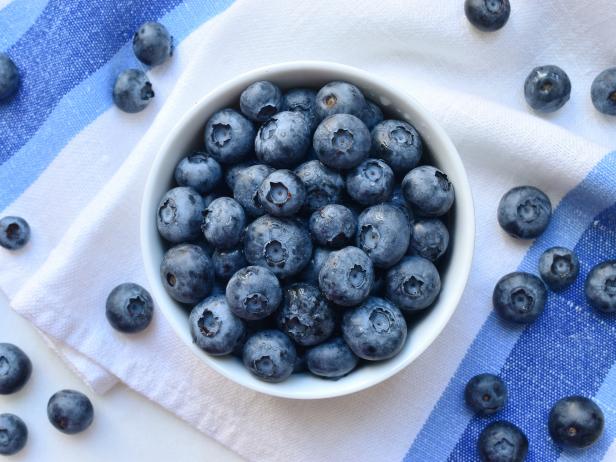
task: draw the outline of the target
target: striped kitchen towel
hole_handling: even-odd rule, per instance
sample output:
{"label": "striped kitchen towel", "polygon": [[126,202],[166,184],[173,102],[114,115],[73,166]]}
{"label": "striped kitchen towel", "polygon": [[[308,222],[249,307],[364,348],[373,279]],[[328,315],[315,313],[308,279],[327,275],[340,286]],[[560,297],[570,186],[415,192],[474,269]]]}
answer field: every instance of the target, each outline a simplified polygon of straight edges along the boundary
{"label": "striped kitchen towel", "polygon": [[[588,92],[594,75],[614,64],[616,11],[611,0],[522,0],[513,2],[510,22],[499,33],[478,33],[465,20],[462,0],[413,0],[378,2],[363,0],[0,0],[0,48],[11,56],[22,71],[23,83],[16,97],[0,106],[0,211],[26,217],[34,231],[31,242],[19,252],[0,251],[0,285],[16,310],[48,336],[57,351],[96,391],[104,392],[120,380],[247,458],[256,461],[475,461],[477,434],[490,419],[475,419],[462,402],[465,381],[478,372],[498,372],[508,383],[511,401],[499,416],[522,426],[530,441],[529,461],[616,461],[616,318],[598,315],[585,304],[582,283],[591,266],[616,254],[616,154],[608,154],[616,139],[616,120],[596,113]],[[262,65],[301,59],[325,59],[369,70],[412,94],[441,121],[461,153],[470,178],[476,206],[477,250],[468,287],[456,313],[441,336],[416,362],[383,384],[348,397],[303,403],[265,396],[233,384],[205,366],[188,351],[158,312],[149,330],[128,338],[108,328],[103,308],[107,294],[116,284],[129,280],[145,284],[139,248],[139,213],[142,191],[151,161],[171,127],[201,96],[237,74]],[[545,313],[527,328],[502,325],[491,311],[491,292],[498,277],[517,268],[536,273],[538,255],[550,245],[567,245],[578,252],[582,267],[579,281],[561,294],[550,293]],[[130,39],[135,29],[146,20],[162,21],[176,38],[176,51],[169,63],[148,72],[157,96],[142,114],[124,114],[112,106],[111,89],[116,74],[127,67],[141,67],[132,54]],[[606,432],[598,444],[584,452],[563,452],[551,442],[546,429],[547,412],[554,400],[573,393],[595,398],[606,414]],[[495,220],[497,201],[506,190],[522,183],[542,187],[556,206],[549,230],[531,245],[507,238]],[[521,86],[531,67],[554,63],[566,69],[574,85],[571,101],[556,114],[539,118],[525,107]]]}

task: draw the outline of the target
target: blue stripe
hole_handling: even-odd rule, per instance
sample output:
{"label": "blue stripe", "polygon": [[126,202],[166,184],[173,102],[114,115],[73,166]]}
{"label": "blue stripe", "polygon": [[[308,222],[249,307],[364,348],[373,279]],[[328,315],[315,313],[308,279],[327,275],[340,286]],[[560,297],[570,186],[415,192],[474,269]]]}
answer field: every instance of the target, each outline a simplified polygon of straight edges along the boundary
{"label": "blue stripe", "polygon": [[[492,313],[482,327],[440,399],[405,457],[406,461],[427,460],[446,460],[472,417],[462,402],[463,388],[470,377],[481,372],[498,372],[509,356],[514,346],[525,332],[523,328],[503,324]],[[568,193],[555,210],[551,225],[545,234],[533,244],[520,265],[519,270],[535,272],[538,258],[542,251],[551,245],[562,245],[574,247],[594,217],[613,203],[614,185],[614,173],[616,162],[616,152],[604,158],[575,189]],[[541,319],[549,317],[548,309]]]}
{"label": "blue stripe", "polygon": [[35,22],[47,4],[47,0],[14,0],[0,11],[0,31],[3,31],[0,35],[0,50],[5,50],[16,42]]}
{"label": "blue stripe", "polygon": [[[4,209],[22,193],[45,169],[58,153],[75,135],[112,105],[111,90],[115,77],[119,71],[127,67],[134,67],[136,64],[131,45],[126,43],[109,61],[66,94],[37,131],[20,150],[0,167],[0,183],[3,187],[3,192],[0,196],[0,210]],[[218,14],[232,4],[234,0],[217,1],[187,0],[159,20],[169,28],[177,44],[208,19]]]}

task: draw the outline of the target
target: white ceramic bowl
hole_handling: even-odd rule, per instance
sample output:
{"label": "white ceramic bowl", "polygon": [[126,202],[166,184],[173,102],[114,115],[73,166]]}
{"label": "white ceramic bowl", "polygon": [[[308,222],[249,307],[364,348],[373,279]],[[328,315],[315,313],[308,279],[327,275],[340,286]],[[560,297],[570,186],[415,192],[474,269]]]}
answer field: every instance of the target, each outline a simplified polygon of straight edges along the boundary
{"label": "white ceramic bowl", "polygon": [[[441,332],[455,310],[464,289],[471,266],[474,244],[474,213],[470,188],[464,168],[456,149],[446,134],[425,109],[406,93],[369,73],[355,68],[327,62],[291,62],[266,67],[246,73],[222,85],[205,96],[185,114],[170,133],[154,160],[144,193],[141,217],[141,243],[146,272],[154,300],[175,331],[198,358],[232,381],[257,391],[280,397],[299,399],[316,399],[345,395],[365,389],[385,380],[407,366],[425,350]],[[428,148],[427,159],[446,173],[454,185],[456,197],[450,219],[451,242],[448,260],[442,273],[442,291],[435,305],[411,327],[404,349],[392,359],[367,365],[336,381],[326,380],[306,374],[294,374],[286,381],[276,384],[267,383],[254,378],[236,357],[211,357],[193,344],[189,331],[187,311],[167,294],[160,280],[159,266],[166,248],[156,229],[156,211],[162,195],[173,186],[174,168],[180,159],[195,149],[202,148],[204,126],[210,115],[221,108],[238,105],[240,93],[251,83],[259,80],[270,80],[284,89],[295,87],[312,87],[317,89],[329,81],[342,80],[352,82],[384,109],[387,118],[405,119],[417,128]]]}

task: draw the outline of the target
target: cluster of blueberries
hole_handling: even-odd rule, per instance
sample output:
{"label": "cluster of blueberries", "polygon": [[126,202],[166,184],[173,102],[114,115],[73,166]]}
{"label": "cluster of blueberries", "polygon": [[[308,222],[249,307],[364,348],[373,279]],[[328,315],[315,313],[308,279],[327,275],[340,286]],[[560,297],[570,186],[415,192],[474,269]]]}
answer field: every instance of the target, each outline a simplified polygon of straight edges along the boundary
{"label": "cluster of blueberries", "polygon": [[400,352],[407,338],[407,316],[431,307],[441,290],[438,262],[448,249],[447,214],[454,201],[454,190],[445,173],[426,163],[422,138],[413,126],[402,120],[385,120],[381,109],[350,82],[332,81],[318,90],[297,88],[284,92],[270,81],[257,81],[241,92],[238,108],[225,108],[214,113],[204,125],[204,152],[195,152],[178,162],[174,175],[176,186],[164,194],[156,211],[158,232],[171,246],[165,253],[159,270],[162,281],[171,298],[193,307],[188,320],[194,343],[211,355],[237,354],[254,377],[270,382],[280,382],[305,368],[316,376],[333,379],[349,374],[362,361],[387,360]]}

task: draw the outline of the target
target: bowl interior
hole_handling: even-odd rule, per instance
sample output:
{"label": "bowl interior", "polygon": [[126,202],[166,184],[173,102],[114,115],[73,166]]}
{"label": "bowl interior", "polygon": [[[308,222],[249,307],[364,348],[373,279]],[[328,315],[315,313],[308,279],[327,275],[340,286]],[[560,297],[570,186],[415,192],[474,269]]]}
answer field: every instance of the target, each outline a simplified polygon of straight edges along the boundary
{"label": "bowl interior", "polygon": [[[457,151],[442,129],[421,106],[405,93],[392,87],[364,71],[336,64],[317,62],[296,62],[272,66],[247,73],[223,85],[206,96],[186,114],[172,131],[155,158],[144,193],[141,221],[141,240],[146,273],[156,302],[176,332],[193,351],[211,367],[237,383],[267,394],[295,399],[310,399],[340,396],[367,388],[391,376],[409,364],[430,345],[442,330],[456,308],[467,280],[472,258],[474,239],[474,215],[469,184]],[[409,334],[403,350],[392,359],[363,366],[347,376],[335,381],[321,379],[307,374],[295,374],[283,383],[269,384],[254,378],[235,357],[211,357],[194,345],[189,332],[187,307],[176,302],[166,293],[159,277],[159,264],[168,245],[158,235],[156,224],[156,209],[163,194],[173,186],[173,172],[178,161],[193,150],[203,149],[203,129],[208,118],[220,108],[237,106],[241,91],[253,81],[268,79],[285,89],[296,87],[311,87],[317,89],[331,80],[344,80],[354,83],[363,90],[366,96],[381,105],[387,117],[405,120],[414,125],[421,135],[428,150],[424,162],[431,163],[444,171],[453,183],[456,193],[456,201],[448,219],[451,238],[449,253],[440,265],[442,291],[434,306],[424,314],[415,317],[409,325]]]}

